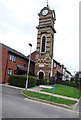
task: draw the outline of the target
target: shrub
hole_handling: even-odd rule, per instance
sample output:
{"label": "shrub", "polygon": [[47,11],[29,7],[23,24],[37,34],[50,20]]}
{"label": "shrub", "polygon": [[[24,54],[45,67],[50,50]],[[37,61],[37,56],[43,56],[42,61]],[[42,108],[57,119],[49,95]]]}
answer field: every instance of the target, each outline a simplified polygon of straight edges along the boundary
{"label": "shrub", "polygon": [[62,83],[60,84],[67,85],[73,87],[78,87],[76,83],[73,81],[62,81]]}
{"label": "shrub", "polygon": [[56,79],[56,84],[61,84],[62,82],[62,80],[60,79]]}
{"label": "shrub", "polygon": [[[11,75],[9,78],[9,84],[15,86],[25,88],[26,82],[27,77],[23,75]],[[36,85],[36,78],[31,76],[29,76],[28,79],[28,88],[33,87]]]}
{"label": "shrub", "polygon": [[46,79],[37,79],[36,81],[36,85],[48,85],[48,83]]}
{"label": "shrub", "polygon": [[40,82],[41,85],[47,85],[48,83],[46,79],[41,79]]}
{"label": "shrub", "polygon": [[32,87],[36,86],[36,78],[32,76],[29,76],[28,85],[29,88]]}

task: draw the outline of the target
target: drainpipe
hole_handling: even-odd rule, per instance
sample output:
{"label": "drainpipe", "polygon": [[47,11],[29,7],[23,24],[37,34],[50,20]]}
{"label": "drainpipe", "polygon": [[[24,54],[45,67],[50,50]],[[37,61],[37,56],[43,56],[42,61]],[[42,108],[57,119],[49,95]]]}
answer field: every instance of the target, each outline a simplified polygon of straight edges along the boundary
{"label": "drainpipe", "polygon": [[6,65],[5,73],[4,80],[4,84],[6,80],[6,74],[8,66],[8,62],[9,54],[8,55]]}

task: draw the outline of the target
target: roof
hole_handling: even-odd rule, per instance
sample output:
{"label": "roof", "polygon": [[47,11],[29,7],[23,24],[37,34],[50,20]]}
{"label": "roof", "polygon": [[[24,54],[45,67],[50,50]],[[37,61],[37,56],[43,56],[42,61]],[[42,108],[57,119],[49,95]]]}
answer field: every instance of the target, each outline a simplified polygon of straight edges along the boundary
{"label": "roof", "polygon": [[[36,52],[37,51],[35,51],[31,53],[31,58],[35,63]],[[29,57],[29,56],[30,55],[26,56]]]}
{"label": "roof", "polygon": [[[16,50],[9,47],[1,43],[0,43],[2,46],[3,47],[7,49],[9,53],[11,53],[21,57],[22,58],[27,59],[25,60],[29,60],[29,58],[21,53],[17,51]],[[34,62],[32,59],[30,60],[33,62]]]}
{"label": "roof", "polygon": [[19,65],[17,65],[18,68],[23,71],[27,71],[27,68],[23,66]]}
{"label": "roof", "polygon": [[72,76],[71,73],[71,71],[70,73],[67,69],[66,71],[67,73]]}
{"label": "roof", "polygon": [[58,64],[61,68],[61,64],[60,63],[53,59],[54,61],[54,63]]}

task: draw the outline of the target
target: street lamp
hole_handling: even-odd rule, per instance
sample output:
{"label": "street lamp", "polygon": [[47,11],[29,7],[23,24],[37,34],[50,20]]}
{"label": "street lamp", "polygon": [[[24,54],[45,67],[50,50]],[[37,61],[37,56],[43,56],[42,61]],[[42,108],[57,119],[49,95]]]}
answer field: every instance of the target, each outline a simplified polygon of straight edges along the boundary
{"label": "street lamp", "polygon": [[27,76],[25,89],[27,90],[28,84],[28,78],[30,65],[31,53],[32,44],[30,42],[29,44],[30,48],[30,52],[28,65]]}

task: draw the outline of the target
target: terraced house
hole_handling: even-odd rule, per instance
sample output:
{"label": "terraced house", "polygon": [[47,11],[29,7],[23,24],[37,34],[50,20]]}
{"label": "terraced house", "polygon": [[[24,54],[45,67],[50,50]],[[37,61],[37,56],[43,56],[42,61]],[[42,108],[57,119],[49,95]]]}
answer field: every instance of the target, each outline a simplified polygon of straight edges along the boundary
{"label": "terraced house", "polygon": [[[2,66],[0,70],[0,77],[1,75],[0,79],[0,83],[3,83],[8,82],[8,79],[11,74],[18,75],[26,75],[27,73],[28,59],[29,61],[28,57],[17,51],[5,45],[0,43],[0,55],[1,53],[0,61],[1,65],[0,66]],[[33,60],[31,58],[30,70],[29,74],[32,75],[34,75],[35,64]]]}

